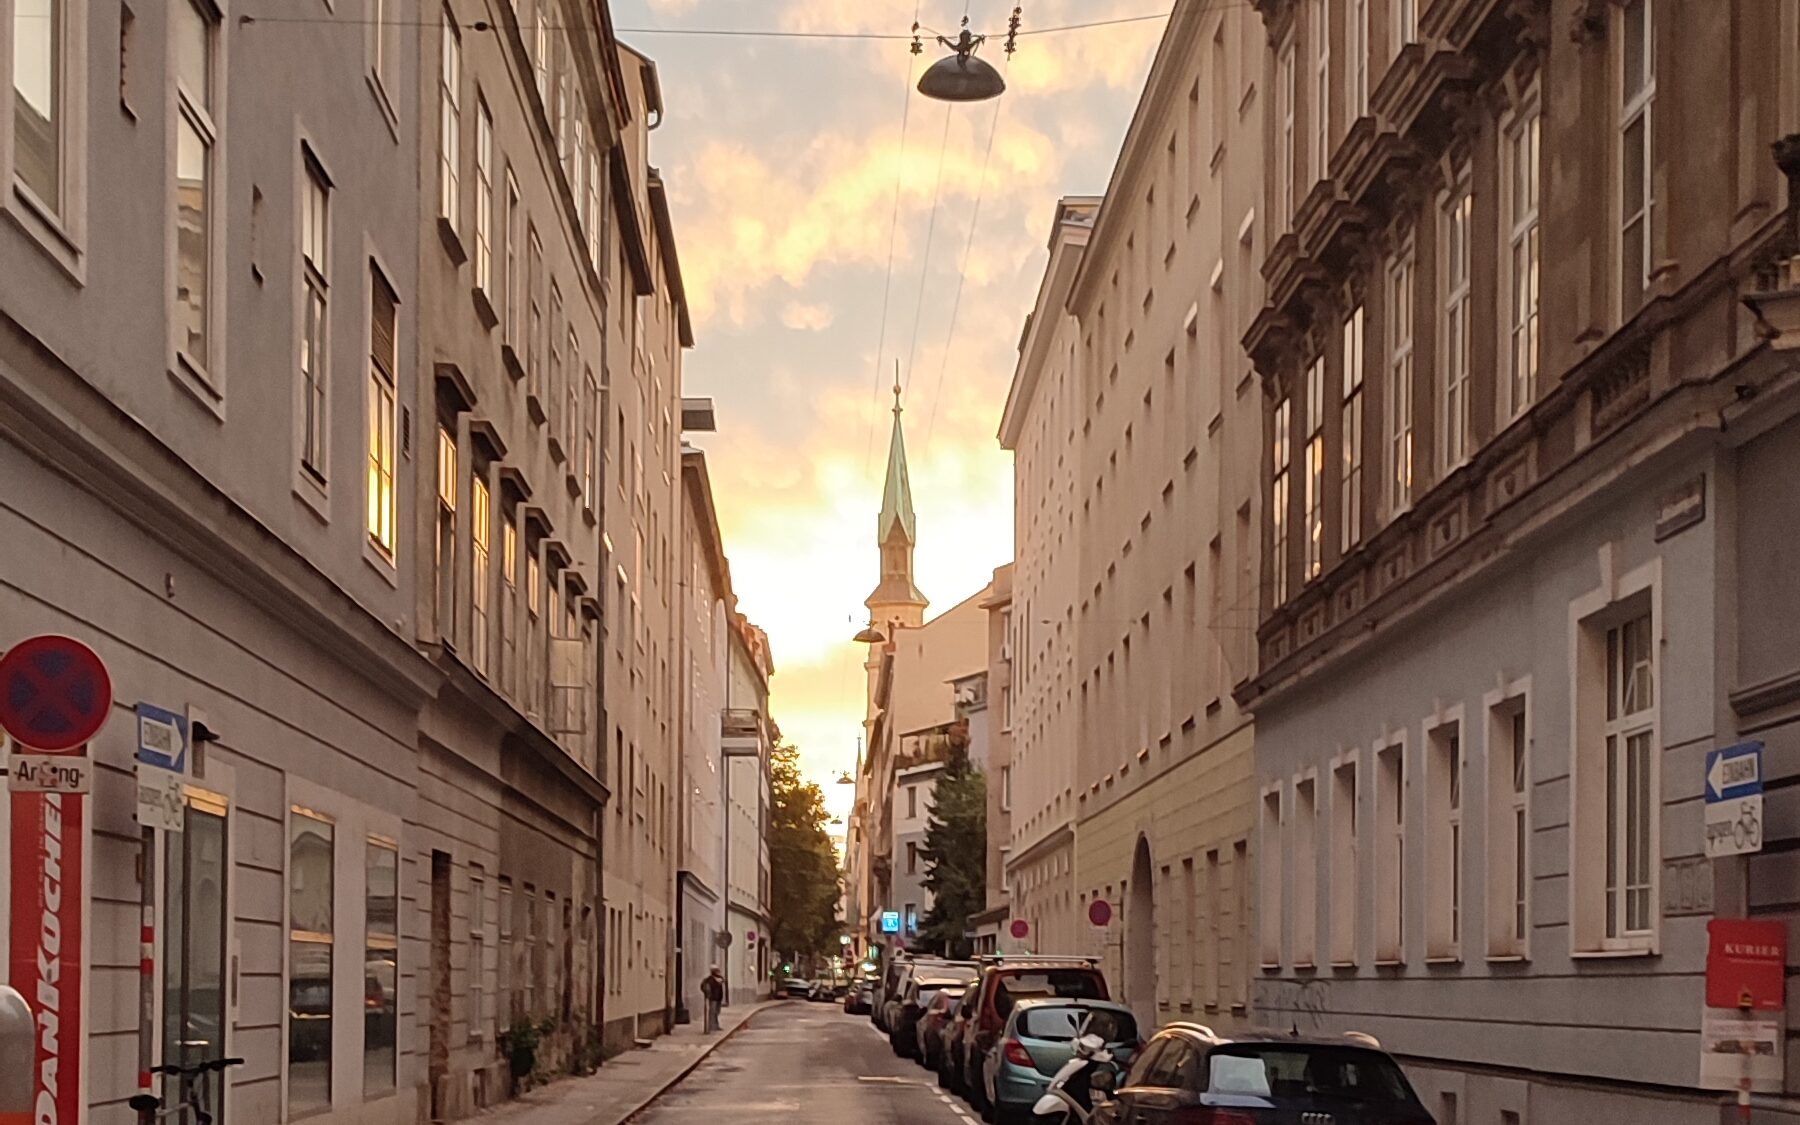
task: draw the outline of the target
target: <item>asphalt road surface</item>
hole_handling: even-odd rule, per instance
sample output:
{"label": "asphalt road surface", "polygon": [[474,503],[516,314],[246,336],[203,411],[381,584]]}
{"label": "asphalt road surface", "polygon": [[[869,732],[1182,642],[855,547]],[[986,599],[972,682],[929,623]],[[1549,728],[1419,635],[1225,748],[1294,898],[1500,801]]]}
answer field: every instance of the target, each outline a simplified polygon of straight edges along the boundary
{"label": "asphalt road surface", "polygon": [[738,1033],[712,1053],[689,1077],[654,1103],[633,1125],[730,1125],[779,1122],[783,1125],[980,1125],[966,1105],[937,1089],[933,1073],[892,1054],[885,1036],[875,1030],[866,1016],[845,1015],[839,1005],[793,1001],[759,1013]]}

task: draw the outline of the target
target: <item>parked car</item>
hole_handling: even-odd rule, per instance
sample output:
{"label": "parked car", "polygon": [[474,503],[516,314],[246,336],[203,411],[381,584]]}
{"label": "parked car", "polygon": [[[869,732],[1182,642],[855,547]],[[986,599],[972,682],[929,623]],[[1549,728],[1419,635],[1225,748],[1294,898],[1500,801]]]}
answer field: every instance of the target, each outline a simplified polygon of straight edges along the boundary
{"label": "parked car", "polygon": [[966,1032],[973,1022],[973,1015],[979,996],[979,988],[973,985],[967,988],[939,1032],[940,1046],[938,1057],[938,1085],[953,1092],[962,1093],[962,1073],[960,1061],[964,1053],[963,1043]]}
{"label": "parked car", "polygon": [[871,1010],[876,982],[865,980],[852,985],[847,991],[844,1000],[844,1011],[848,1014],[867,1014]]}
{"label": "parked car", "polygon": [[915,976],[932,971],[934,967],[951,966],[974,969],[975,962],[952,962],[939,957],[925,958],[907,957],[889,976],[887,990],[878,1002],[880,1015],[876,1025],[891,1036],[909,985]]}
{"label": "parked car", "polygon": [[1396,1062],[1370,1036],[1353,1033],[1339,1037],[1301,1037],[1268,1032],[1225,1038],[1198,1024],[1177,1023],[1160,1030],[1140,1051],[1113,1098],[1095,1113],[1095,1122],[1113,1125],[1150,1120],[1222,1120],[1249,1125],[1320,1121],[1340,1125],[1436,1125]]}
{"label": "parked car", "polygon": [[1105,977],[1095,957],[1026,956],[1022,957],[997,957],[986,961],[960,1042],[960,1055],[951,1060],[962,1092],[977,1110],[987,1111],[982,1078],[987,1057],[994,1050],[1013,1005],[1021,999],[1038,998],[1105,1000],[1110,998]]}
{"label": "parked car", "polygon": [[942,1030],[946,1022],[953,1017],[955,1008],[966,991],[966,987],[947,987],[939,990],[921,1014],[916,1024],[918,1053],[914,1056],[925,1068],[936,1071],[939,1067],[939,1058],[942,1048]]}
{"label": "parked car", "polygon": [[812,989],[811,982],[798,978],[788,978],[780,981],[779,990],[782,995],[791,999],[809,999]]}
{"label": "parked car", "polygon": [[976,979],[977,967],[972,964],[943,964],[917,966],[890,1020],[890,1041],[895,1053],[902,1057],[917,1057],[917,1024],[925,1009],[942,989],[953,987],[965,987]]}
{"label": "parked car", "polygon": [[1003,1028],[998,1049],[990,1053],[983,1071],[983,1096],[993,1111],[994,1120],[1002,1125],[1030,1121],[1032,1107],[1048,1089],[1052,1078],[1073,1055],[1077,1034],[1097,1035],[1114,1064],[1124,1069],[1141,1046],[1136,1019],[1128,1008],[1107,1001],[1034,999],[1015,1002]]}

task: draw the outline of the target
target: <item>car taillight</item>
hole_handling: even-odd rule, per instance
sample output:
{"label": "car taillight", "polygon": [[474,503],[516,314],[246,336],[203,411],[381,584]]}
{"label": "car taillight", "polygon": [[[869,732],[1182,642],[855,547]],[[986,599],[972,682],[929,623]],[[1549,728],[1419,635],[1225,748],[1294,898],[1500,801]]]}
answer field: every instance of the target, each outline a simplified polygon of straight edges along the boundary
{"label": "car taillight", "polygon": [[1015,1039],[1008,1039],[1003,1046],[1003,1057],[1010,1063],[1016,1066],[1031,1068],[1035,1068],[1036,1062],[1020,1041]]}

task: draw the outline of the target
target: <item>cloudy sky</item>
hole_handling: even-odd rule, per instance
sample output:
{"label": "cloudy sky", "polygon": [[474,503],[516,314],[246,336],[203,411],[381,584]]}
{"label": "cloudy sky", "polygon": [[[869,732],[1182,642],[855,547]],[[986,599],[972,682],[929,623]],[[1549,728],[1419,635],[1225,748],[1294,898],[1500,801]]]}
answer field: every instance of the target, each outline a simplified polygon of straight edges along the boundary
{"label": "cloudy sky", "polygon": [[[915,20],[953,36],[966,7],[962,0],[612,0],[620,37],[658,60],[668,112],[652,140],[652,158],[668,179],[698,345],[686,358],[685,393],[716,399],[720,432],[694,439],[707,453],[740,608],[770,632],[775,661],[774,716],[838,814],[848,810],[851,788],[828,783],[854,763],[863,709],[862,648],[852,642],[879,569],[874,538],[896,360],[907,388],[905,422],[918,520],[917,581],[938,612],[979,590],[1012,554],[1010,460],[995,439],[1023,320],[1035,296],[1056,198],[1102,193],[1163,25],[1161,18],[1025,37],[1009,64],[999,48],[1014,0],[967,0],[972,29],[999,33],[982,53],[1003,69],[1010,89],[998,102],[950,108],[910,92],[920,68],[943,53],[933,45],[916,61],[904,40],[781,40],[656,34],[628,29],[760,29],[905,34]],[[1023,0],[1026,30],[1166,13],[1170,0]]]}

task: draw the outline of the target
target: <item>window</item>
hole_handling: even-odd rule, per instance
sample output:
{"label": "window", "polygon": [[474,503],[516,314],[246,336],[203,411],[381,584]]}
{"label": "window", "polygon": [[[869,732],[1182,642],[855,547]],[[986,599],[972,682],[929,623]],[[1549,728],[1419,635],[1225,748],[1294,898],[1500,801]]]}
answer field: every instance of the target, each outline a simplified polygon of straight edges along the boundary
{"label": "window", "polygon": [[1386,309],[1388,366],[1387,423],[1386,429],[1389,460],[1387,488],[1390,514],[1396,516],[1410,507],[1413,472],[1413,337],[1414,261],[1409,243],[1389,267],[1387,275]]}
{"label": "window", "polygon": [[1293,899],[1293,961],[1296,967],[1311,967],[1316,964],[1317,832],[1316,781],[1309,776],[1295,783],[1293,846],[1294,856],[1292,885]]}
{"label": "window", "polygon": [[474,669],[483,676],[487,675],[489,666],[489,607],[491,595],[490,550],[492,525],[489,488],[482,474],[478,472],[472,479],[470,512],[472,533],[471,590],[471,658]]}
{"label": "window", "polygon": [[1654,166],[1652,112],[1656,89],[1653,0],[1628,0],[1620,10],[1620,54],[1621,98],[1619,155],[1620,213],[1620,313],[1622,319],[1635,312],[1647,288],[1651,267],[1651,229],[1654,210],[1653,177]]}
{"label": "window", "polygon": [[1419,38],[1417,12],[1418,0],[1391,0],[1391,11],[1393,15],[1393,40],[1395,52],[1407,45],[1418,42]]}
{"label": "window", "polygon": [[529,394],[542,398],[542,372],[538,362],[543,330],[542,312],[539,300],[538,289],[542,255],[540,242],[535,227],[528,223],[526,241],[527,248],[526,289],[524,300],[527,309],[525,349],[525,364]]}
{"label": "window", "polygon": [[999,714],[1002,731],[1012,731],[1012,688],[1008,685],[1004,685],[1000,688],[999,699]]}
{"label": "window", "polygon": [[1527,848],[1530,837],[1528,814],[1529,770],[1526,697],[1518,695],[1490,707],[1488,719],[1487,786],[1489,956],[1495,958],[1523,957],[1527,953],[1529,872]]}
{"label": "window", "polygon": [[1506,260],[1508,301],[1506,320],[1509,336],[1507,343],[1508,375],[1502,398],[1505,419],[1515,418],[1529,408],[1536,396],[1540,349],[1539,330],[1539,275],[1541,258],[1539,242],[1540,112],[1534,101],[1521,113],[1506,135],[1502,154],[1506,169],[1507,208],[1510,249]]}
{"label": "window", "polygon": [[907,842],[907,874],[916,874],[918,869],[918,847],[917,842]]}
{"label": "window", "polygon": [[215,220],[213,152],[217,137],[213,114],[213,19],[192,0],[175,0],[171,7],[175,47],[173,67],[176,89],[174,224],[176,247],[174,338],[177,355],[198,374],[207,372],[213,341],[212,264]]}
{"label": "window", "polygon": [[454,611],[456,598],[454,575],[457,527],[456,512],[459,483],[458,448],[454,431],[441,424],[437,431],[437,503],[435,557],[436,622],[440,641],[455,647]]}
{"label": "window", "polygon": [[1341,518],[1341,547],[1345,553],[1360,542],[1362,531],[1363,491],[1363,448],[1364,310],[1359,305],[1343,325],[1342,431]]}
{"label": "window", "polygon": [[[1262,858],[1259,885],[1261,898],[1259,916],[1261,931],[1261,966],[1266,969],[1278,968],[1281,963],[1282,941],[1282,911],[1284,872],[1284,853],[1282,833],[1282,789],[1278,783],[1263,794],[1259,843]],[[1243,883],[1244,873],[1241,867],[1234,877]]]}
{"label": "window", "polygon": [[372,836],[367,842],[366,863],[365,967],[364,1040],[364,1095],[375,1095],[395,1090],[397,1080],[398,940],[398,851],[395,842]]}
{"label": "window", "polygon": [[917,803],[917,785],[910,785],[906,787],[907,803],[907,814],[908,818],[916,818],[918,814]]}
{"label": "window", "polygon": [[288,881],[288,1110],[291,1115],[330,1107],[332,1093],[334,906],[334,825],[329,819],[295,805],[290,811]]}
{"label": "window", "polygon": [[1427,732],[1427,764],[1426,781],[1431,860],[1427,901],[1430,913],[1427,937],[1427,959],[1454,959],[1460,956],[1462,909],[1462,869],[1463,847],[1462,792],[1463,771],[1460,722],[1450,721]]}
{"label": "window", "polygon": [[571,323],[567,333],[567,374],[562,384],[565,402],[563,422],[566,446],[569,458],[569,475],[578,477],[582,458],[580,439],[584,429],[581,419],[581,395],[584,388],[580,381],[582,369],[577,335]]}
{"label": "window", "polygon": [[1296,141],[1296,121],[1297,81],[1294,44],[1291,38],[1278,53],[1276,82],[1278,133],[1276,147],[1275,205],[1272,211],[1272,237],[1278,239],[1286,232],[1291,218],[1295,191],[1294,148]]}
{"label": "window", "polygon": [[1647,933],[1651,930],[1652,819],[1658,809],[1651,777],[1653,767],[1656,673],[1650,614],[1646,612],[1606,631],[1607,685],[1605,723],[1606,817],[1606,937],[1615,938]]}
{"label": "window", "polygon": [[305,173],[301,198],[302,310],[299,358],[300,389],[302,398],[300,455],[301,467],[317,482],[325,482],[327,418],[326,414],[328,293],[328,181],[310,152],[303,153]]}
{"label": "window", "polygon": [[1374,870],[1376,874],[1376,958],[1379,963],[1398,963],[1404,960],[1405,851],[1405,745],[1401,742],[1388,746],[1377,754],[1377,788],[1375,809],[1377,838]]}
{"label": "window", "polygon": [[518,532],[511,512],[502,514],[501,575],[503,584],[500,603],[500,630],[501,636],[500,659],[502,689],[510,693],[518,692],[515,680],[517,664],[515,631],[515,619],[518,591]]}
{"label": "window", "polygon": [[492,113],[484,98],[477,97],[477,124],[475,222],[475,285],[486,294],[493,294],[492,263],[492,227],[494,202],[493,185],[494,137]]}
{"label": "window", "polygon": [[1323,569],[1323,506],[1325,371],[1325,358],[1321,355],[1314,360],[1307,371],[1306,405],[1306,430],[1304,494],[1304,574],[1306,581],[1317,577]]}
{"label": "window", "polygon": [[398,90],[396,68],[405,31],[399,21],[405,18],[400,0],[371,0],[371,17],[374,39],[374,75],[391,113],[391,97]]}
{"label": "window", "polygon": [[511,880],[503,876],[499,881],[497,911],[497,943],[498,949],[496,991],[507,1007],[505,1018],[509,1024],[518,1011],[517,1001],[512,992],[514,978],[513,965],[518,952],[513,939],[514,898]]}
{"label": "window", "polygon": [[1313,40],[1315,70],[1312,111],[1313,115],[1313,150],[1311,171],[1314,181],[1325,178],[1330,153],[1329,142],[1330,92],[1329,80],[1330,62],[1330,29],[1329,24],[1330,0],[1314,0],[1310,34]]}
{"label": "window", "polygon": [[1272,605],[1279,606],[1287,600],[1288,584],[1288,516],[1290,481],[1290,433],[1291,401],[1284,397],[1277,403],[1272,416],[1271,438],[1273,471],[1270,503],[1271,541],[1270,569],[1271,573]]}
{"label": "window", "polygon": [[14,0],[12,57],[14,173],[18,183],[52,214],[62,216],[68,176],[69,145],[67,55],[70,38],[68,0]]}
{"label": "window", "polygon": [[461,50],[460,33],[450,12],[446,7],[442,20],[442,47],[439,91],[440,109],[440,183],[439,214],[453,230],[458,229],[460,212]]}
{"label": "window", "polygon": [[520,284],[521,276],[518,258],[520,252],[522,216],[518,183],[509,167],[506,179],[505,211],[502,233],[503,242],[504,342],[517,350],[520,345]]}
{"label": "window", "polygon": [[[1201,962],[1203,982],[1203,1003],[1207,1009],[1216,1009],[1219,1005],[1223,932],[1220,916],[1220,855],[1218,849],[1211,849],[1205,855],[1203,902],[1205,917],[1203,924],[1193,923],[1193,929],[1205,944]],[[1191,860],[1184,860],[1184,875],[1190,905],[1195,898],[1193,865]],[[1191,1004],[1193,991],[1190,986],[1188,998]]]}
{"label": "window", "polygon": [[904,907],[904,921],[905,929],[908,934],[916,934],[918,930],[918,909],[915,903],[906,903]]}
{"label": "window", "polygon": [[1249,948],[1251,941],[1249,898],[1250,873],[1248,855],[1249,841],[1239,840],[1233,844],[1232,859],[1232,910],[1234,933],[1232,959],[1235,970],[1233,974],[1232,1007],[1240,1011],[1247,1007],[1250,983],[1250,965]]}
{"label": "window", "polygon": [[525,641],[527,652],[526,673],[527,683],[521,694],[526,698],[528,713],[537,715],[541,697],[545,648],[539,629],[539,622],[542,606],[542,588],[541,565],[535,540],[527,543],[526,592],[528,618]]}
{"label": "window", "polygon": [[585,503],[590,510],[594,507],[596,498],[598,459],[598,446],[597,429],[600,394],[592,370],[588,368],[585,372],[586,404],[581,411],[582,425],[584,429],[582,464],[582,491]]}
{"label": "window", "polygon": [[1349,103],[1352,117],[1365,117],[1369,111],[1369,92],[1368,73],[1370,49],[1370,0],[1349,0],[1351,11],[1348,33],[1351,38],[1348,69]]}
{"label": "window", "polygon": [[1359,900],[1359,837],[1358,772],[1356,758],[1352,757],[1335,766],[1332,772],[1333,782],[1331,816],[1332,843],[1330,857],[1330,956],[1332,965],[1352,965],[1356,963],[1356,907]]}
{"label": "window", "polygon": [[1440,219],[1442,254],[1442,298],[1439,327],[1441,341],[1439,431],[1439,474],[1447,474],[1465,461],[1469,452],[1470,425],[1469,388],[1471,354],[1470,327],[1472,200],[1469,167],[1464,163],[1442,205]]}
{"label": "window", "polygon": [[368,386],[368,472],[367,529],[370,541],[386,561],[395,561],[397,528],[395,482],[397,414],[396,374],[397,358],[397,298],[379,273],[372,271],[370,363]]}
{"label": "window", "polygon": [[485,1037],[491,1013],[486,1001],[486,883],[481,868],[471,864],[468,917],[470,950],[468,973],[468,1018],[471,1040]]}

